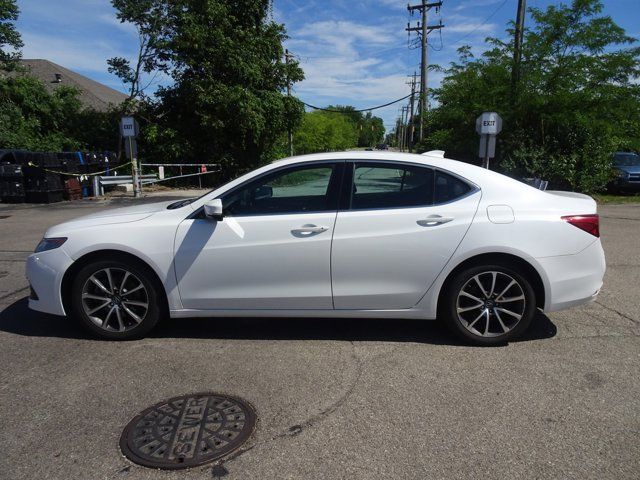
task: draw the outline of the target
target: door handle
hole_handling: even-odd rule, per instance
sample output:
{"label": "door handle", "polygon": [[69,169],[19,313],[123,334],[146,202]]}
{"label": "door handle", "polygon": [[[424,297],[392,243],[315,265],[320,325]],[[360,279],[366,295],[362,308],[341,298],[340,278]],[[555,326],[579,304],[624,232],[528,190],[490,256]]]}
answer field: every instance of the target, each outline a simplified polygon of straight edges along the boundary
{"label": "door handle", "polygon": [[430,215],[425,219],[417,221],[417,224],[421,226],[428,227],[435,226],[450,222],[455,219],[452,217],[445,217],[438,215]]}
{"label": "door handle", "polygon": [[313,234],[321,233],[329,229],[323,226],[317,226],[312,224],[308,224],[296,229],[290,230],[294,235],[305,236],[309,236]]}

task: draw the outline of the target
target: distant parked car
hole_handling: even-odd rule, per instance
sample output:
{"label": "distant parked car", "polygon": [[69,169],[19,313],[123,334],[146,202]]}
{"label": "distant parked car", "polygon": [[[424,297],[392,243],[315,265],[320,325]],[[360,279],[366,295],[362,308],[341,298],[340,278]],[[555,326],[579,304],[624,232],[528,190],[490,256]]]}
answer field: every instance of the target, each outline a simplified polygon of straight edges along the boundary
{"label": "distant parked car", "polygon": [[376,147],[377,150],[388,150],[388,145],[384,143],[380,144],[379,143]]}
{"label": "distant parked car", "polygon": [[443,319],[455,333],[471,343],[491,345],[517,337],[527,329],[539,308],[547,313],[594,301],[601,287],[605,265],[595,200],[579,193],[541,191],[490,170],[443,158],[442,151],[418,155],[384,152],[341,152],[290,158],[264,166],[198,198],[100,212],[51,227],[27,262],[27,276],[32,289],[28,306],[38,311],[74,317],[97,336],[109,339],[141,338],[163,317],[337,317]]}
{"label": "distant parked car", "polygon": [[617,176],[609,185],[610,190],[618,192],[636,192],[640,191],[640,155],[630,152],[616,152],[613,156],[613,167],[616,172]]}

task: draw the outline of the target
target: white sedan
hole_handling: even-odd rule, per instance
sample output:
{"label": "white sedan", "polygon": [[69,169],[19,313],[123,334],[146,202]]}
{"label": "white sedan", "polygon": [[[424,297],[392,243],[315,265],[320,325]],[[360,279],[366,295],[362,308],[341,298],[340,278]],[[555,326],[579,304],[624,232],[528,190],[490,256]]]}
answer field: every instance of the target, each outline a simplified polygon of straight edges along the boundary
{"label": "white sedan", "polygon": [[499,344],[524,333],[538,310],[549,312],[591,302],[601,288],[605,265],[595,201],[584,194],[541,191],[497,173],[443,157],[440,151],[419,155],[384,152],[345,152],[292,157],[260,168],[196,199],[135,206],[97,213],[51,227],[27,262],[27,276],[31,286],[29,305],[34,310],[76,318],[95,335],[108,339],[130,339],[145,336],[162,317],[337,317],[443,319],[454,332],[472,344]]}

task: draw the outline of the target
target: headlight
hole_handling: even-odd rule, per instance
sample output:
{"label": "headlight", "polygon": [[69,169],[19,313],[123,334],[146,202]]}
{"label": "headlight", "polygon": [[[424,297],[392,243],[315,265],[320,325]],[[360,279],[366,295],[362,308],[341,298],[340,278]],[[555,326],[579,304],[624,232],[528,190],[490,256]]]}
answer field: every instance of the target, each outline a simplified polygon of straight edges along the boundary
{"label": "headlight", "polygon": [[63,244],[64,244],[68,237],[58,237],[56,238],[43,238],[37,246],[34,253],[38,253],[58,248]]}

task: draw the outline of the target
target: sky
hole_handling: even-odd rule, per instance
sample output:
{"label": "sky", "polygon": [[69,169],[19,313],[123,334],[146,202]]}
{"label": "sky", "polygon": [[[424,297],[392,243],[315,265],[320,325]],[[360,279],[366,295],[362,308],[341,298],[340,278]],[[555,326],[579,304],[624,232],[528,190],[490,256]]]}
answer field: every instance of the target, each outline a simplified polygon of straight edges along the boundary
{"label": "sky", "polygon": [[[414,26],[420,15],[409,16],[406,0],[274,0],[273,19],[285,24],[289,37],[285,45],[298,60],[305,73],[305,80],[294,86],[294,94],[307,103],[318,106],[336,104],[367,108],[392,101],[409,94],[408,75],[419,71],[420,50],[408,48],[410,39],[405,29],[409,20]],[[17,26],[24,40],[23,57],[47,59],[122,91],[126,90],[118,78],[107,72],[106,59],[116,56],[133,58],[137,50],[137,36],[133,26],[119,23],[109,0],[17,0],[21,12]],[[457,58],[456,50],[462,45],[470,45],[475,56],[483,52],[487,35],[505,38],[505,27],[516,15],[517,0],[444,0],[440,12],[430,9],[428,25],[443,23],[444,27],[429,34],[429,63],[444,66]],[[604,0],[604,13],[609,15],[632,36],[640,38],[640,0]],[[382,118],[388,131],[392,128],[402,102],[373,112]],[[559,2],[540,0],[527,0],[527,6],[542,8]],[[441,80],[441,73],[429,72],[429,88],[437,87]]]}

